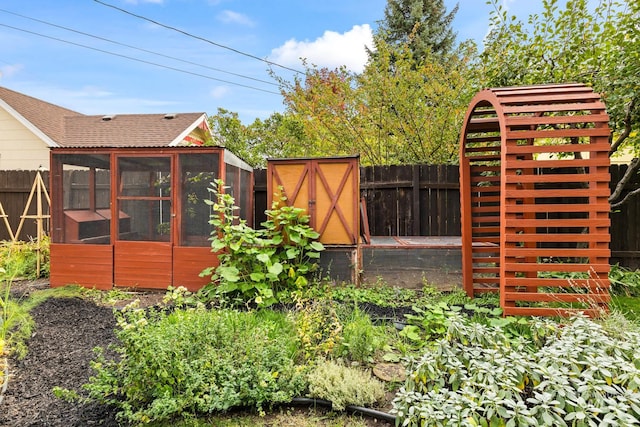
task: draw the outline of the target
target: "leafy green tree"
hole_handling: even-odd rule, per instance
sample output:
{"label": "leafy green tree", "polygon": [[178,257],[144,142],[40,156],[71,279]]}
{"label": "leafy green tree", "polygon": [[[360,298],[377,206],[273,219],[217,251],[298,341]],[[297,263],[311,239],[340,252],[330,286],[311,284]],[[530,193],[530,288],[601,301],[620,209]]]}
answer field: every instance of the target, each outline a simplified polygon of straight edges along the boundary
{"label": "leafy green tree", "polygon": [[454,47],[456,36],[451,27],[452,22],[458,9],[457,4],[448,14],[443,0],[388,0],[384,13],[384,19],[380,22],[379,35],[389,44],[400,47],[404,45],[408,46],[416,60],[425,60],[431,53],[441,56],[445,56],[451,53]]}
{"label": "leafy green tree", "polygon": [[429,51],[423,60],[416,61],[408,45],[396,46],[386,43],[380,36],[376,36],[376,56],[371,56],[364,72],[358,76],[342,68],[333,70],[308,67],[305,76],[290,82],[279,80],[287,109],[285,114],[295,116],[304,129],[307,155],[335,155],[360,154],[362,163],[376,165],[422,163],[445,163],[458,162],[458,137],[466,107],[474,88],[468,74],[469,64],[475,54],[474,45],[464,45],[444,60]]}
{"label": "leafy green tree", "polygon": [[232,112],[222,108],[218,108],[217,114],[209,117],[208,120],[212,133],[213,144],[223,146],[227,148],[234,153],[253,166],[258,162],[259,155],[252,149],[252,142],[249,136],[249,131],[247,127],[243,125],[236,112]]}
{"label": "leafy green tree", "polygon": [[264,120],[257,119],[248,127],[251,140],[251,145],[256,152],[255,161],[253,165],[257,167],[265,167],[267,158],[285,158],[306,156],[304,130],[302,123],[294,116],[284,114],[276,112]]}
{"label": "leafy green tree", "polygon": [[292,116],[275,113],[265,120],[257,119],[250,125],[244,125],[239,118],[237,113],[220,108],[217,114],[209,117],[209,124],[212,131],[213,144],[224,146],[254,167],[265,167],[267,158],[281,158],[301,156],[306,154],[304,150],[304,135],[302,125]]}
{"label": "leafy green tree", "polygon": [[499,4],[498,0],[491,0],[495,10],[491,16],[490,31],[485,41],[485,49],[481,55],[480,80],[487,86],[503,86],[557,82],[581,82],[592,86],[605,100],[610,118],[612,153],[623,149],[630,150],[634,155],[626,174],[610,198],[613,209],[618,208],[633,196],[640,193],[640,189],[622,198],[624,185],[640,170],[640,138],[638,132],[640,125],[640,31],[640,3],[634,0],[601,0],[594,8],[588,0],[569,0],[561,7],[558,0],[543,0],[543,13],[530,15],[525,23],[514,16],[510,16]]}

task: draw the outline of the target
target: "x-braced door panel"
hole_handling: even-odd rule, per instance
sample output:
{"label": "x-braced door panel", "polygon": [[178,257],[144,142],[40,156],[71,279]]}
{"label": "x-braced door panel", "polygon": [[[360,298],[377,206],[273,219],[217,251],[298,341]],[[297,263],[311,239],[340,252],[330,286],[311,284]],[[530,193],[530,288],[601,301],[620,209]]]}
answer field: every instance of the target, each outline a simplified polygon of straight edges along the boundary
{"label": "x-braced door panel", "polygon": [[270,206],[274,196],[283,195],[286,199],[288,205],[304,209],[310,216],[310,225],[321,234],[320,241],[325,244],[348,245],[357,245],[359,226],[359,166],[357,157],[341,158],[270,160],[268,164],[268,200]]}

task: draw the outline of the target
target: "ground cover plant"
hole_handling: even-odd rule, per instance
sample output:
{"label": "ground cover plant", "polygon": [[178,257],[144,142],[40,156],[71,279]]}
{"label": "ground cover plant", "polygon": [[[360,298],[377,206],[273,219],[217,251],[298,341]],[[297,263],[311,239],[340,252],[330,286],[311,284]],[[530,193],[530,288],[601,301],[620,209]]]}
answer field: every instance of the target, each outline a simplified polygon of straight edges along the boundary
{"label": "ground cover plant", "polygon": [[[166,305],[159,309],[143,310],[132,306],[122,311],[115,311],[119,327],[116,334],[122,344],[112,347],[120,357],[107,360],[100,349],[93,367],[96,373],[85,387],[91,399],[118,407],[121,421],[136,423],[169,422],[194,417],[204,417],[239,408],[251,408],[260,413],[279,403],[289,403],[294,397],[335,398],[334,408],[339,410],[348,405],[370,405],[384,398],[384,386],[372,377],[369,363],[378,358],[395,330],[387,325],[374,325],[364,313],[328,299],[313,301],[300,299],[292,308],[278,311],[267,308],[246,309],[228,308],[209,309],[194,295],[183,289],[170,289],[165,299]],[[59,396],[73,398],[74,394],[58,389]]]}
{"label": "ground cover plant", "polygon": [[145,311],[131,307],[117,315],[119,328],[117,335],[122,344],[114,348],[120,356],[119,362],[99,357],[93,366],[97,373],[87,386],[90,396],[102,402],[115,405],[120,409],[120,417],[129,422],[142,423],[169,419],[176,416],[197,413],[203,414],[226,411],[234,407],[253,407],[260,412],[278,403],[287,402],[304,391],[304,368],[294,365],[298,347],[291,330],[292,326],[283,315],[271,311],[241,312],[233,310],[177,309],[167,314],[161,311]]}
{"label": "ground cover plant", "polygon": [[403,426],[431,425],[436,426],[454,425],[511,426],[538,425],[551,426],[640,425],[640,333],[636,327],[629,331],[608,331],[600,323],[578,316],[561,325],[551,320],[531,320],[529,325],[539,339],[532,350],[530,340],[509,338],[500,327],[489,327],[479,324],[469,324],[458,318],[451,321],[446,337],[438,341],[423,356],[412,361],[407,382],[396,395],[393,411]]}

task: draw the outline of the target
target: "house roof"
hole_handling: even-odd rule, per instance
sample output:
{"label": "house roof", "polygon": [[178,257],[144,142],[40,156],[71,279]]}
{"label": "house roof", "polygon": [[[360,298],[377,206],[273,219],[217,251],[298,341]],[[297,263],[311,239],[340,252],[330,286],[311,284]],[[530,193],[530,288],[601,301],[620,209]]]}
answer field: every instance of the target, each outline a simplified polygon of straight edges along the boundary
{"label": "house roof", "polygon": [[206,118],[206,113],[180,113],[176,114],[129,114],[102,116],[69,116],[65,118],[65,135],[60,145],[64,147],[163,147],[179,145],[194,129],[201,129],[200,139],[205,140]]}
{"label": "house roof", "polygon": [[3,108],[32,131],[50,147],[164,147],[180,145],[185,139],[189,139],[195,133],[197,137],[196,142],[204,142],[209,134],[205,113],[147,114],[85,115],[0,86],[0,108]]}
{"label": "house roof", "polygon": [[64,117],[82,116],[82,114],[41,100],[0,86],[0,107],[2,107],[18,120],[39,136],[49,146],[58,146],[65,132],[64,127]]}

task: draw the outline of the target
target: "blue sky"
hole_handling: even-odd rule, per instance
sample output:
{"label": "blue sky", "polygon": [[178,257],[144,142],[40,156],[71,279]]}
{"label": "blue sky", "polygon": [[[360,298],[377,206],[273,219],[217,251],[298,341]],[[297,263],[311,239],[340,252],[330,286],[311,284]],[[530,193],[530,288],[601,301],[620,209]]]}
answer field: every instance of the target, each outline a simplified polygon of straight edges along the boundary
{"label": "blue sky", "polygon": [[[202,112],[212,115],[220,108],[238,113],[245,124],[284,109],[275,81],[269,75],[267,60],[287,68],[272,66],[279,76],[290,80],[297,70],[302,70],[301,57],[316,65],[332,67],[343,65],[360,72],[366,60],[364,46],[371,43],[371,35],[382,18],[387,0],[40,0],[3,0],[0,4],[0,85],[86,114]],[[487,31],[490,7],[482,0],[458,0],[459,10],[453,25],[459,40],[473,39],[480,43]],[[541,10],[540,2],[527,0],[503,0],[510,11],[525,19],[532,10]],[[197,39],[133,15],[137,15],[201,38]],[[449,10],[457,3],[453,0],[444,0]]]}

